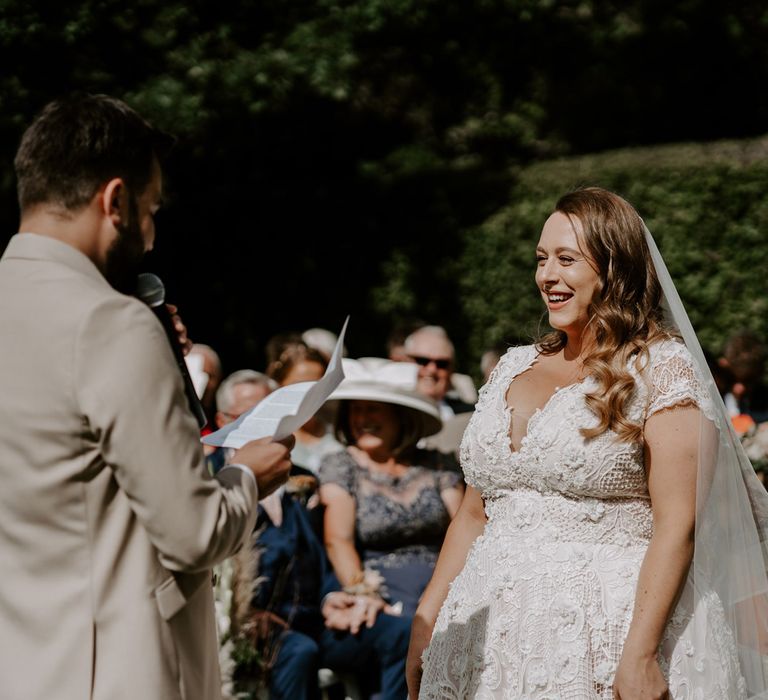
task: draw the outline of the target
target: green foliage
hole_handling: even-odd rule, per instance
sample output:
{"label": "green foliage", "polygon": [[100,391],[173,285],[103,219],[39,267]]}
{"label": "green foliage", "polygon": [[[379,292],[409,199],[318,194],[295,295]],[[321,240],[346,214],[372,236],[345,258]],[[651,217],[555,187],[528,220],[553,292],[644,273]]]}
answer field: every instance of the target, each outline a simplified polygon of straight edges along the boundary
{"label": "green foliage", "polygon": [[233,687],[238,700],[255,700],[260,697],[268,682],[268,662],[261,654],[249,637],[241,634],[233,638],[232,659],[234,666],[233,679]]}
{"label": "green foliage", "polygon": [[[768,119],[765,6],[758,1],[692,0],[677,4],[646,0],[277,0],[218,2],[79,0],[0,1],[0,227],[9,237],[17,223],[11,163],[22,129],[45,101],[73,89],[106,92],[125,99],[158,125],[177,134],[180,143],[167,167],[166,202],[150,267],[162,275],[194,338],[216,346],[228,368],[259,365],[266,339],[274,333],[320,325],[335,329],[350,312],[352,354],[380,354],[387,332],[398,319],[417,316],[446,326],[457,342],[461,364],[469,368],[459,280],[465,275],[462,236],[507,202],[516,169],[539,159],[631,145],[761,135]],[[483,303],[471,299],[466,306],[494,337],[528,330],[490,317],[497,295]],[[529,273],[504,290],[511,304],[521,300]],[[491,279],[508,249],[501,245],[496,259],[477,258]],[[717,297],[717,284],[710,281],[700,293]],[[515,255],[528,255],[522,243]]]}
{"label": "green foliage", "polygon": [[373,290],[372,298],[376,309],[381,313],[392,317],[405,316],[414,312],[418,302],[413,293],[415,271],[411,261],[404,252],[398,250],[393,252],[392,256],[383,264],[383,268],[387,282],[379,287]]}
{"label": "green foliage", "polygon": [[543,308],[533,282],[535,245],[543,224],[559,196],[576,186],[599,185],[622,195],[635,205],[656,239],[703,346],[716,354],[729,334],[746,327],[768,340],[768,151],[768,138],[752,141],[631,149],[535,164],[521,171],[510,196],[510,204],[481,225],[465,232],[465,250],[461,260],[464,313],[471,327],[471,354],[476,358],[494,342],[529,342],[539,327],[549,328],[542,320]]}

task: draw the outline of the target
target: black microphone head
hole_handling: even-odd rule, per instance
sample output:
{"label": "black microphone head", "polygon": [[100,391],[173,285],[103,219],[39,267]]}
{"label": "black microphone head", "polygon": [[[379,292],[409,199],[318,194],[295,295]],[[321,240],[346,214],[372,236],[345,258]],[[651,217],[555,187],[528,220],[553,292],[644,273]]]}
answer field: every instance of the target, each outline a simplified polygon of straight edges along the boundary
{"label": "black microphone head", "polygon": [[165,302],[165,288],[160,278],[156,275],[152,273],[140,273],[138,277],[136,289],[136,296],[147,305],[151,307],[155,307],[161,305]]}

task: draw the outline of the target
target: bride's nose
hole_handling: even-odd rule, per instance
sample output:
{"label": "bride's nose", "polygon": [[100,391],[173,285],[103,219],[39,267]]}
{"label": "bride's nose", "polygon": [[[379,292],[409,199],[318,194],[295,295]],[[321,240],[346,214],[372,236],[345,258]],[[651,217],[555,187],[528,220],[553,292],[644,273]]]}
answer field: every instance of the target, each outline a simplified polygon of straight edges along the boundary
{"label": "bride's nose", "polygon": [[552,287],[559,279],[558,267],[555,259],[550,258],[537,268],[536,277],[539,286],[544,287]]}

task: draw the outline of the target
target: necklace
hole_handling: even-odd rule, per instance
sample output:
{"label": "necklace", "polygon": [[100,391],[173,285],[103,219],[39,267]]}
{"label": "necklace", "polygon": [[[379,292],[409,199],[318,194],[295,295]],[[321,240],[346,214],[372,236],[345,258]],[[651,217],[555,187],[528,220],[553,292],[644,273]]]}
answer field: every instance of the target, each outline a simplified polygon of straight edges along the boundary
{"label": "necklace", "polygon": [[565,348],[560,358],[558,358],[558,366],[553,368],[555,375],[554,379],[558,384],[554,387],[554,391],[558,391],[567,386],[583,381],[584,377],[582,375],[584,367],[582,359],[580,355],[571,360],[565,359]]}

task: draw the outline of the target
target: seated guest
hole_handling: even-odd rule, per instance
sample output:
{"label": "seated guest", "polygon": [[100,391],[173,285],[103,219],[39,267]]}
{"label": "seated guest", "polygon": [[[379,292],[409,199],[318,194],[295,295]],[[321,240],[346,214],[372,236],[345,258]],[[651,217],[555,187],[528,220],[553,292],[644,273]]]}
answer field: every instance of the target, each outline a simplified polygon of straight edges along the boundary
{"label": "seated guest", "polygon": [[418,375],[417,390],[437,402],[443,422],[443,427],[440,432],[423,441],[420,446],[430,449],[435,449],[452,455],[457,458],[463,434],[471,417],[478,396],[472,379],[467,375],[459,374],[454,371],[455,359],[454,346],[443,327],[427,325],[417,329],[405,339],[404,344],[407,360],[418,364]]}
{"label": "seated guest", "polygon": [[[301,700],[319,697],[317,682],[319,668],[328,668],[343,675],[377,668],[379,677],[373,680],[382,700],[404,700],[407,696],[404,669],[411,623],[410,618],[390,615],[391,609],[378,597],[352,594],[342,591],[326,557],[322,544],[315,533],[303,502],[317,479],[305,470],[295,467],[287,485],[260,503],[257,527],[258,564],[254,572],[256,593],[252,601],[257,649],[268,666],[266,682],[271,700]],[[248,670],[241,668],[239,682],[247,680],[241,676]]]}
{"label": "seated guest", "polygon": [[347,445],[345,450],[325,457],[320,466],[321,500],[325,506],[324,536],[328,554],[340,582],[349,591],[361,590],[378,595],[411,616],[430,578],[448,524],[457,511],[463,494],[461,479],[450,456],[416,448],[422,437],[438,432],[442,424],[436,403],[416,391],[417,364],[380,361],[367,366],[358,361],[343,359],[346,378],[330,398],[338,401],[337,436]]}
{"label": "seated guest", "polygon": [[454,371],[455,359],[455,352],[453,344],[443,327],[428,325],[417,329],[405,339],[404,345],[407,361],[413,362],[419,365],[417,388],[421,393],[437,402],[441,417],[444,421],[460,413],[472,412],[477,398],[477,392],[473,382],[469,376],[459,374]]}
{"label": "seated guest", "polygon": [[[321,380],[329,362],[319,350],[310,347],[301,341],[285,344],[278,357],[267,367],[267,374],[281,387],[302,382]],[[329,410],[324,407],[294,433],[296,442],[291,454],[291,462],[317,474],[321,459],[327,454],[338,451],[343,448],[334,437],[332,426],[329,420]]]}
{"label": "seated guest", "polygon": [[[220,384],[215,395],[217,410],[215,414],[215,429],[221,428],[237,419],[256,405],[276,388],[277,384],[263,373],[248,369],[242,369],[232,373]],[[206,461],[210,472],[214,474],[223,467],[226,461],[227,448],[216,447],[206,454]]]}
{"label": "seated guest", "polygon": [[742,416],[750,418],[754,425],[768,420],[768,388],[764,381],[767,353],[765,345],[756,334],[748,330],[742,330],[732,334],[727,340],[718,363],[721,369],[730,374],[730,386],[721,392],[726,406],[732,418]]}

